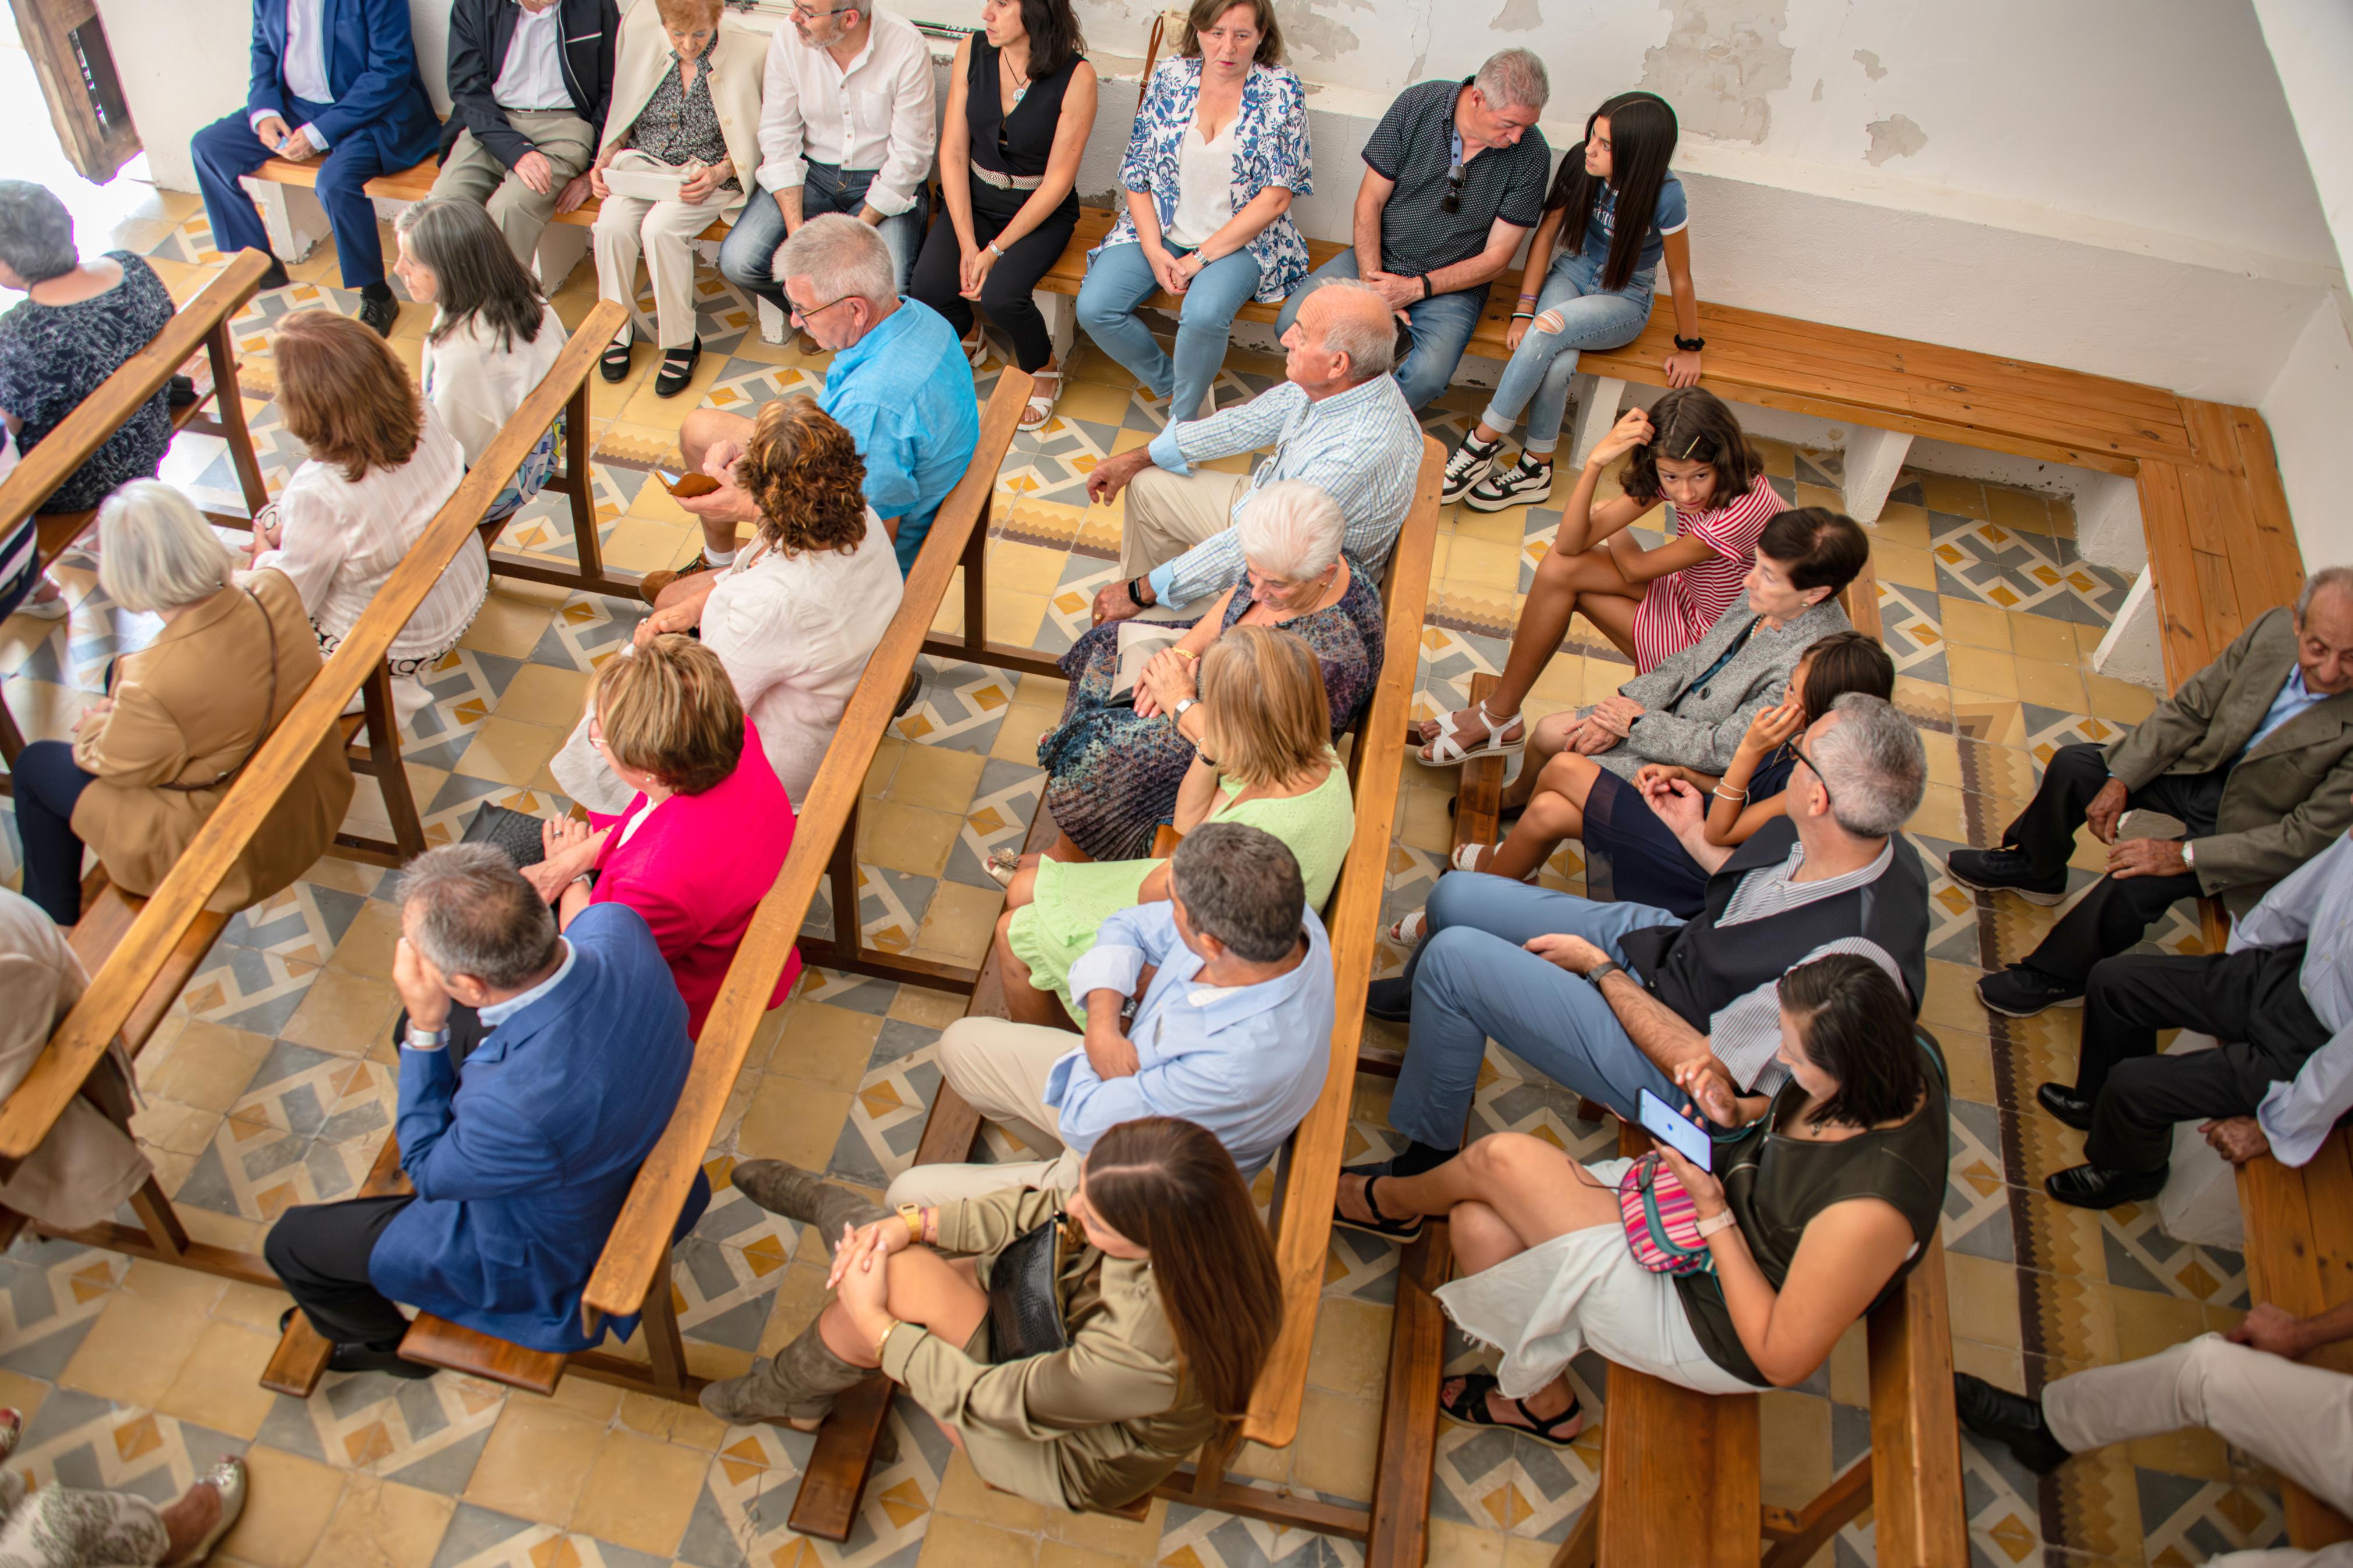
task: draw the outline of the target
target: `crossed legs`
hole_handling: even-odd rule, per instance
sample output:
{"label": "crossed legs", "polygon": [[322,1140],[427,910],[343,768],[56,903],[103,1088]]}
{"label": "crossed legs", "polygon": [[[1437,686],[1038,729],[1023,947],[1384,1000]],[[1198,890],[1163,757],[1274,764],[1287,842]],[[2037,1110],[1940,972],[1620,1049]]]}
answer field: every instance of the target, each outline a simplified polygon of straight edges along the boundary
{"label": "crossed legs", "polygon": [[[1608,542],[1578,553],[1550,552],[1538,563],[1496,688],[1486,700],[1486,710],[1499,721],[1501,738],[1511,740],[1523,726],[1514,722],[1529,690],[1558,648],[1573,617],[1580,613],[1616,647],[1630,657],[1633,651],[1632,626],[1647,585],[1629,580],[1620,569]],[[1459,742],[1470,747],[1486,739],[1489,731],[1475,707],[1452,715]],[[1430,720],[1419,726],[1425,762],[1436,762],[1427,745],[1441,733],[1439,721]]]}

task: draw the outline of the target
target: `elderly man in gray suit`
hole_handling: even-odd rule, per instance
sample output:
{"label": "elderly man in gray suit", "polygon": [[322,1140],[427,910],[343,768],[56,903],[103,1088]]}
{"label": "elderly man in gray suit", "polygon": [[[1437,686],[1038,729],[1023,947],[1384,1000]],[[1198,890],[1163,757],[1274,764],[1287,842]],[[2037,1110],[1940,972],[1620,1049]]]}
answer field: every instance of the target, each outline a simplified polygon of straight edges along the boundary
{"label": "elderly man in gray suit", "polygon": [[[2092,966],[2137,944],[2153,921],[2178,900],[2202,894],[2221,897],[2234,914],[2245,914],[2266,890],[2353,826],[2353,568],[2337,566],[2313,574],[2294,605],[2270,609],[2114,747],[2072,744],[2054,753],[2034,799],[2005,832],[2000,848],[1953,851],[1947,864],[1956,882],[1986,892],[2008,890],[2036,904],[2057,905],[2067,897],[2066,867],[2078,826],[2086,824],[2110,849],[2106,872],[2023,961],[1983,978],[1978,993],[1989,1011],[2028,1017],[2053,1005],[2080,1005]],[[2127,810],[2174,819],[2155,835],[2137,831]]]}

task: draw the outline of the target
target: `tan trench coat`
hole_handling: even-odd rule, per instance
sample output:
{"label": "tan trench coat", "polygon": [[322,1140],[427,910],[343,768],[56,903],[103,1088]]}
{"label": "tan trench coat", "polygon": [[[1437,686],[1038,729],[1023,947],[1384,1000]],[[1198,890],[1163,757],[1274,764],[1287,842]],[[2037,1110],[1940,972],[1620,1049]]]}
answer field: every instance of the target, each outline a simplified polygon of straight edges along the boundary
{"label": "tan trench coat", "polygon": [[[69,1103],[47,1139],[0,1186],[0,1205],[62,1228],[83,1228],[104,1221],[143,1184],[152,1168],[131,1137],[85,1098],[77,1096]],[[38,908],[15,891],[0,887],[0,1100],[14,1091],[37,1060],[56,1026],[87,989],[85,971],[58,930]],[[100,1071],[120,1070],[111,1060]]]}

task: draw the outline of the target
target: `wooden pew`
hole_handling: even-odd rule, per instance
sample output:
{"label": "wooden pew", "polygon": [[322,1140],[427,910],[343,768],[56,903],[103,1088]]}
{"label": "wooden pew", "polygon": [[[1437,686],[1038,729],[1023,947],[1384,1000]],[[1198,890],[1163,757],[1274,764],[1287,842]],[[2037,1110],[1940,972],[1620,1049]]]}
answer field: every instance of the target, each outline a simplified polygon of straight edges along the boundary
{"label": "wooden pew", "polygon": [[[427,198],[439,171],[438,163],[430,159],[415,166],[381,174],[367,181],[363,189],[370,197],[410,203]],[[245,177],[265,184],[315,190],[319,160],[298,162],[274,156]],[[601,207],[599,200],[592,195],[572,212],[552,215],[551,223],[592,228]],[[705,242],[724,239],[732,225],[723,219],[714,221],[695,237]]]}

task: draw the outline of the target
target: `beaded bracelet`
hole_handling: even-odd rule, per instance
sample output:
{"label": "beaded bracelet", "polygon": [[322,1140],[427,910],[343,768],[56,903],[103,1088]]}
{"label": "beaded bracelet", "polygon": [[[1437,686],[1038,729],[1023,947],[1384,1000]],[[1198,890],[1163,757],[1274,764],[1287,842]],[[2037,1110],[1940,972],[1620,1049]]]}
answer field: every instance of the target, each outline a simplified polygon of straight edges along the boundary
{"label": "beaded bracelet", "polygon": [[1530,311],[1516,311],[1512,313],[1510,319],[1514,321],[1521,320],[1535,320],[1535,313]]}
{"label": "beaded bracelet", "polygon": [[1722,786],[1718,785],[1711,791],[1716,797],[1737,803],[1745,802],[1748,797],[1748,792],[1743,788],[1728,795]]}

